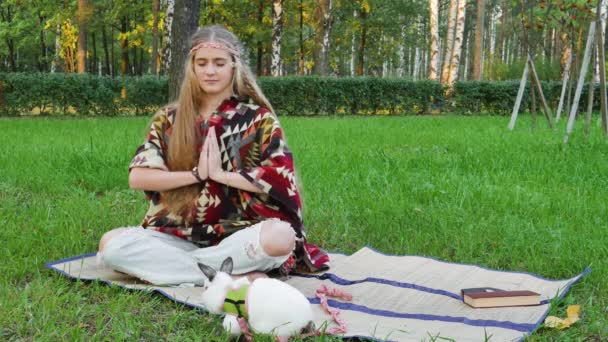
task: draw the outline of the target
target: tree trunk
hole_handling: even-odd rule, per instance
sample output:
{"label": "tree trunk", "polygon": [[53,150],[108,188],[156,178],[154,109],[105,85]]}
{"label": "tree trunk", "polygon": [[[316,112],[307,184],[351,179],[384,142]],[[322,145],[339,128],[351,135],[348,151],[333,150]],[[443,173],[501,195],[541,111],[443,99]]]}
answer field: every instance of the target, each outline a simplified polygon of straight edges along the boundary
{"label": "tree trunk", "polygon": [[164,21],[164,40],[165,44],[163,50],[163,73],[166,74],[169,72],[172,59],[172,32],[174,16],[175,0],[167,0],[167,6]]}
{"label": "tree trunk", "polygon": [[180,85],[183,77],[185,57],[186,57],[189,49],[189,38],[197,29],[200,10],[200,0],[175,0],[175,7],[174,18],[171,33],[171,54],[172,58],[169,70],[169,100],[172,101],[176,99],[179,94]]}
{"label": "tree trunk", "polygon": [[473,80],[481,80],[482,74],[482,59],[483,47],[484,25],[484,16],[485,18],[484,9],[484,0],[477,0],[477,15],[475,35],[474,61],[473,70]]}
{"label": "tree trunk", "polygon": [[547,39],[548,39],[546,48],[545,49],[545,55],[547,58],[548,62],[553,62],[553,47],[555,44],[555,29],[551,29],[551,30],[547,32]]}
{"label": "tree trunk", "polygon": [[496,53],[496,35],[495,33],[496,29],[496,25],[497,13],[492,12],[491,17],[490,24],[488,32],[489,46],[489,51],[491,56],[494,57]]}
{"label": "tree trunk", "polygon": [[160,7],[160,0],[154,0],[152,5],[153,9],[153,18],[152,41],[152,46],[151,67],[150,69],[152,74],[158,75],[159,71],[158,64],[158,39],[159,41],[158,32],[159,13]]}
{"label": "tree trunk", "polygon": [[563,32],[561,35],[562,48],[561,57],[561,77],[563,80],[564,76],[564,75],[567,70],[568,59],[569,60],[572,53],[572,52],[569,39],[567,32]]}
{"label": "tree trunk", "polygon": [[128,22],[126,16],[121,19],[121,71],[121,75],[126,75],[128,71],[129,60],[128,59],[128,40],[126,37],[126,32],[128,31],[127,24]]}
{"label": "tree trunk", "polygon": [[42,72],[46,71],[47,55],[47,50],[46,46],[44,30],[42,28],[44,27],[45,23],[45,18],[39,12],[38,16],[39,22],[41,28],[39,32],[39,39],[41,56],[38,60],[38,68],[40,72]]}
{"label": "tree trunk", "polygon": [[284,0],[273,0],[273,17],[272,26],[273,24],[272,33],[272,52],[271,71],[271,75],[276,77],[281,75],[281,66],[282,62],[281,57],[281,46],[283,30],[283,15],[284,17],[283,4]]}
{"label": "tree trunk", "polygon": [[415,80],[421,79],[420,74],[420,68],[421,62],[420,49],[417,45],[415,48],[414,57],[413,78]]}
{"label": "tree trunk", "polygon": [[138,63],[137,48],[138,47],[134,46],[130,49],[130,51],[132,54],[132,61],[130,67],[129,73],[132,75],[137,75]]}
{"label": "tree trunk", "polygon": [[[263,73],[263,55],[264,51],[262,41],[258,39],[257,46],[257,54],[256,73],[258,77],[262,75]],[[257,19],[258,27],[262,27],[263,25],[263,16],[264,4],[264,0],[259,0],[258,7],[258,13]]]}
{"label": "tree trunk", "polygon": [[6,41],[7,45],[9,49],[9,61],[10,71],[12,72],[16,72],[17,70],[15,54],[14,41],[11,39],[7,38]]}
{"label": "tree trunk", "polygon": [[[445,42],[445,49],[444,60],[442,68],[441,77],[441,83],[445,85],[448,81],[450,73],[450,65],[453,58],[454,42],[454,36],[456,29],[457,17],[457,13],[459,2],[459,0],[450,0],[450,4],[447,30]],[[460,2],[465,2],[465,0],[460,0]]]}
{"label": "tree trunk", "polygon": [[89,11],[88,7],[87,0],[78,0],[78,26],[79,30],[78,39],[78,49],[77,53],[78,65],[78,73],[86,73],[87,47],[87,23],[89,15]]}
{"label": "tree trunk", "polygon": [[91,35],[91,40],[93,53],[92,60],[90,65],[91,65],[90,69],[91,73],[96,74],[97,72],[96,68],[97,62],[97,50],[96,43],[95,32],[92,32]]}
{"label": "tree trunk", "polygon": [[429,79],[433,81],[439,81],[439,25],[438,21],[439,9],[439,0],[430,0],[429,2],[430,12],[429,23],[430,31],[430,48]]}
{"label": "tree trunk", "polygon": [[363,76],[364,64],[364,55],[366,42],[367,24],[366,17],[367,19],[367,13],[366,9],[362,8],[361,11],[361,31],[359,43],[358,53],[357,76]]}
{"label": "tree trunk", "polygon": [[303,0],[300,0],[299,11],[299,53],[298,70],[298,74],[300,75],[304,75],[304,50],[303,29]]}
{"label": "tree trunk", "polygon": [[559,55],[559,51],[561,51],[561,42],[559,36],[559,32],[555,29],[553,29],[553,33],[552,37],[553,41],[552,60],[553,61],[559,60],[558,55]]}
{"label": "tree trunk", "polygon": [[139,66],[137,71],[139,76],[144,74],[144,49],[141,47],[137,48],[137,49],[139,52],[139,62],[138,66]]}
{"label": "tree trunk", "polygon": [[[16,72],[17,70],[14,41],[13,39],[7,36],[5,37],[5,41],[9,50],[9,64],[11,72]],[[8,23],[10,28],[12,21],[12,9],[10,5],[7,5],[6,12],[0,12],[4,21]]]}
{"label": "tree trunk", "polygon": [[103,73],[107,75],[111,74],[110,65],[110,61],[108,47],[108,43],[106,31],[105,26],[102,26],[102,40],[104,52],[104,55],[105,69]]}
{"label": "tree trunk", "polygon": [[333,0],[317,0],[314,16],[316,20],[314,59],[314,70],[315,74],[322,75],[324,76],[329,74],[329,63],[330,41],[330,36],[333,18],[332,16],[333,8]]}
{"label": "tree trunk", "polygon": [[471,42],[472,38],[472,29],[467,25],[465,28],[464,38],[462,47],[462,51],[461,60],[464,60],[463,71],[462,76],[464,80],[469,80],[473,74],[473,66],[470,62],[472,54],[472,46]]}
{"label": "tree trunk", "polygon": [[505,38],[506,26],[506,18],[508,9],[507,4],[507,0],[502,0],[502,7],[501,12],[502,10],[501,21],[501,27],[499,44],[500,48],[500,56],[502,61],[506,63],[506,42]]}
{"label": "tree trunk", "polygon": [[400,16],[400,20],[401,26],[399,43],[398,58],[399,63],[398,64],[397,75],[400,79],[405,75],[406,59],[405,61],[406,54],[405,47],[407,26],[405,25],[405,21],[404,16]]}
{"label": "tree trunk", "polygon": [[115,51],[114,46],[114,28],[115,27],[111,26],[110,35],[110,41],[111,57],[110,62],[111,60],[110,69],[110,73],[112,77],[115,77],[116,73],[115,69],[116,67]]}
{"label": "tree trunk", "polygon": [[577,51],[579,52],[578,57],[577,59],[576,57],[576,66],[577,74],[581,67],[582,55],[580,52],[582,51],[583,37],[583,32],[584,30],[582,24],[579,29],[576,50]]}
{"label": "tree trunk", "polygon": [[[428,77],[429,71],[428,73],[429,63],[429,49],[421,49],[421,66],[419,71],[420,79],[424,79]],[[422,46],[428,46],[431,44],[427,44],[428,40],[429,31],[428,24],[430,20],[425,20],[426,16],[421,17],[422,24],[421,24],[423,35]],[[439,58],[439,53],[437,48],[437,58]],[[439,69],[437,66],[437,74]]]}
{"label": "tree trunk", "polygon": [[[351,44],[351,72],[349,76],[354,77],[356,73],[356,56],[357,58],[356,49],[356,36],[354,28],[353,30]],[[353,20],[356,21],[358,16],[358,14],[357,9],[354,9],[353,14]]]}
{"label": "tree trunk", "polygon": [[466,1],[463,0],[459,2],[457,13],[457,22],[455,30],[455,34],[453,52],[451,61],[450,61],[448,82],[449,92],[450,94],[453,90],[453,86],[458,79],[458,75],[460,60],[460,56],[462,48],[465,21],[466,9]]}
{"label": "tree trunk", "polygon": [[61,60],[59,54],[59,52],[61,48],[60,40],[61,34],[61,25],[58,24],[56,28],[57,32],[55,40],[55,50],[52,63],[51,64],[51,73],[55,73],[59,68],[60,70]]}
{"label": "tree trunk", "polygon": [[[601,27],[598,27],[598,30],[601,30],[602,38],[606,31],[606,21],[608,9],[608,0],[603,0],[600,14],[601,18]],[[599,83],[599,77],[600,67],[599,58],[596,58],[594,78],[595,83]],[[599,54],[599,51],[596,51],[596,55]]]}

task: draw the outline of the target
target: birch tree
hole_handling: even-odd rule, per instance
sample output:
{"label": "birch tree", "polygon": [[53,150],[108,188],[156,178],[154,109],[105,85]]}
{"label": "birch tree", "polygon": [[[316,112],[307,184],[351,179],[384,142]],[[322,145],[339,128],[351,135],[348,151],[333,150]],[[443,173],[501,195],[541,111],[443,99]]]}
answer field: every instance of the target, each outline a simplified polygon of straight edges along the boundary
{"label": "birch tree", "polygon": [[466,1],[462,0],[463,1],[459,1],[457,12],[457,18],[456,22],[454,44],[452,56],[449,67],[449,76],[447,82],[449,88],[448,92],[452,92],[454,83],[458,80],[458,73],[463,40],[465,22],[466,6]]}
{"label": "birch tree", "polygon": [[439,29],[438,22],[439,4],[439,0],[429,0],[430,15],[429,19],[430,35],[430,47],[429,51],[430,55],[429,68],[429,79],[435,81],[439,81],[439,45],[438,47],[439,39]]}
{"label": "birch tree", "polygon": [[477,15],[475,35],[474,61],[473,70],[473,76],[474,80],[481,80],[482,74],[482,59],[483,47],[484,25],[484,19],[485,15],[484,12],[484,0],[477,0]]}
{"label": "birch tree", "polygon": [[[603,0],[600,16],[601,16],[601,31],[596,34],[601,34],[604,38],[605,40],[606,26],[606,21],[608,9],[608,0]],[[595,83],[599,83],[600,79],[599,80],[600,65],[599,58],[595,58],[595,68],[594,79]],[[596,49],[596,57],[599,53]]]}
{"label": "birch tree", "polygon": [[[421,55],[420,47],[416,44],[414,55],[414,64],[413,71],[412,75],[414,80],[418,80],[420,77]],[[421,22],[419,17],[418,16],[417,24],[416,26],[418,31],[422,31],[423,30],[423,26]],[[439,55],[439,53],[437,53],[437,58]],[[436,75],[434,76],[437,76],[437,72]]]}
{"label": "birch tree", "polygon": [[53,58],[51,65],[51,73],[55,73],[60,66],[61,64],[61,59],[59,53],[61,49],[60,36],[61,38],[61,25],[57,23],[56,28],[55,45],[55,50]]}
{"label": "birch tree", "polygon": [[507,49],[505,35],[506,37],[506,28],[507,6],[507,0],[502,0],[501,13],[501,26],[499,42],[500,56],[503,62],[507,61],[506,60],[506,51]]}
{"label": "birch tree", "polygon": [[316,19],[316,26],[314,58],[314,72],[319,75],[328,75],[329,73],[330,36],[333,18],[332,14],[333,8],[333,0],[317,0],[314,16]]}
{"label": "birch tree", "polygon": [[153,9],[153,18],[152,41],[152,47],[151,68],[151,74],[158,74],[158,32],[159,14],[160,0],[154,0],[152,5]]}
{"label": "birch tree", "polygon": [[272,34],[272,39],[271,70],[271,76],[281,76],[281,45],[283,30],[283,6],[284,0],[273,0],[273,5]]}
{"label": "birch tree", "polygon": [[[447,84],[450,73],[450,68],[453,55],[454,43],[454,36],[456,29],[456,20],[458,5],[459,0],[450,0],[450,5],[448,15],[448,23],[446,36],[445,41],[444,57],[443,62],[441,76],[441,84]],[[461,0],[459,1],[463,2],[466,0]]]}
{"label": "birch tree", "polygon": [[164,73],[167,73],[170,67],[171,63],[171,57],[172,47],[171,49],[172,41],[172,34],[173,20],[174,14],[175,0],[167,0],[167,6],[164,19],[164,38],[163,59],[162,57]]}
{"label": "birch tree", "polygon": [[399,44],[398,61],[399,61],[398,65],[397,74],[400,78],[404,76],[405,72],[405,63],[406,65],[405,56],[405,47],[407,28],[403,14],[400,17],[401,27]]}
{"label": "birch tree", "polygon": [[[356,75],[356,59],[357,55],[356,44],[356,36],[354,28],[352,32],[351,51],[351,57],[350,72],[350,76],[353,77]],[[357,9],[353,9],[353,18],[356,23],[358,15]]]}

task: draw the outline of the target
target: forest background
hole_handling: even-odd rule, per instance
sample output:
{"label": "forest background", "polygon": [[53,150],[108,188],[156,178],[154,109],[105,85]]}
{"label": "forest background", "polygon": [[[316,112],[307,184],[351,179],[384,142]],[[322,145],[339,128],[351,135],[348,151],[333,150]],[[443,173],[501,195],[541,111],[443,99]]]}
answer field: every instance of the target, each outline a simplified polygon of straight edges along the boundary
{"label": "forest background", "polygon": [[[520,79],[528,52],[533,56],[541,81],[561,80],[571,59],[574,73],[580,68],[582,56],[575,52],[582,51],[589,24],[595,17],[597,0],[541,0],[529,1],[507,0],[292,0],[139,0],[135,1],[117,0],[0,0],[0,100],[5,92],[5,106],[11,106],[9,93],[22,93],[22,88],[32,87],[32,83],[15,72],[74,73],[113,77],[122,76],[158,75],[161,82],[150,84],[161,93],[166,92],[164,77],[168,75],[168,98],[175,98],[189,36],[199,25],[222,24],[235,32],[244,42],[253,71],[260,77],[307,75],[346,77],[367,76],[408,81],[430,80],[450,89],[460,80],[460,89],[478,92],[479,85],[471,86],[462,81],[474,80],[495,81]],[[469,95],[461,108],[471,113],[482,109],[479,104],[471,105]],[[555,102],[557,85],[546,84],[549,100]],[[501,92],[513,93],[514,83],[489,93],[494,97]],[[40,109],[40,105],[33,103],[24,112]],[[21,98],[12,102],[21,104],[32,101]],[[502,103],[499,111],[505,112],[510,105]],[[604,32],[606,3],[602,7]],[[124,83],[120,87],[122,97],[126,97]],[[51,81],[47,88],[59,87]],[[496,87],[496,82],[484,87]]]}

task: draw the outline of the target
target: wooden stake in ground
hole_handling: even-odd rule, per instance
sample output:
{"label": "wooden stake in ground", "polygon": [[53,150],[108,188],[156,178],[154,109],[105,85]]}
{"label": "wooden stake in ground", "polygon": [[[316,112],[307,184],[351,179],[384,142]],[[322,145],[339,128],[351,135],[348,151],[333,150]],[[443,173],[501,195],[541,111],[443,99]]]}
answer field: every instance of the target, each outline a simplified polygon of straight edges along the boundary
{"label": "wooden stake in ground", "polygon": [[534,87],[530,87],[531,103],[531,109],[532,125],[532,129],[535,129],[536,127],[536,113],[537,115],[536,108],[536,98],[535,94],[536,92]]}
{"label": "wooden stake in ground", "polygon": [[509,124],[509,131],[514,129],[518,114],[521,103],[526,85],[529,69],[528,63],[526,63],[522,76],[518,93]]}
{"label": "wooden stake in ground", "polygon": [[602,125],[605,135],[608,135],[608,119],[606,91],[606,81],[605,62],[604,39],[605,33],[602,29],[601,20],[601,12],[600,10],[603,0],[598,0],[597,19],[596,24],[599,28],[599,34],[597,34],[597,49],[598,53],[597,58],[599,59],[600,99],[601,109],[600,113],[602,120]]}
{"label": "wooden stake in ground", "polygon": [[[591,121],[593,106],[594,95],[595,87],[595,68],[592,68],[592,75],[588,87],[588,95],[587,104],[588,102],[584,131],[585,135],[588,135]],[[595,61],[597,56],[596,53],[597,52],[596,45],[598,44],[594,44],[592,51],[592,61]],[[590,63],[593,65],[596,63]]]}
{"label": "wooden stake in ground", "polygon": [[579,77],[574,99],[571,108],[567,126],[566,134],[564,138],[564,143],[567,143],[570,135],[572,132],[574,123],[583,86],[587,70],[589,63],[592,46],[594,42],[595,36],[596,22],[592,22],[590,26],[583,61],[579,73]]}
{"label": "wooden stake in ground", "polygon": [[572,62],[572,53],[570,53],[564,72],[564,74],[562,82],[562,88],[558,107],[555,120],[556,124],[560,119],[561,113],[563,109],[564,101],[566,93],[568,86]]}
{"label": "wooden stake in ground", "polygon": [[533,85],[536,87],[536,91],[540,98],[544,108],[544,113],[549,123],[550,128],[554,130],[554,126],[552,118],[552,113],[545,98],[539,78],[535,68],[534,64],[530,55],[528,55],[528,59],[527,63],[530,67]]}

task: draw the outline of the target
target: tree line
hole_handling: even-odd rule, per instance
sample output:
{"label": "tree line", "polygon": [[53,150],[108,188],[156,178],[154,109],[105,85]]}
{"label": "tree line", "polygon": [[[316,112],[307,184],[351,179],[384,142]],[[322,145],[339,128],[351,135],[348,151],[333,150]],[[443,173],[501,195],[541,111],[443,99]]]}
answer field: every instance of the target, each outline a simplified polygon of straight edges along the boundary
{"label": "tree line", "polygon": [[239,36],[246,45],[250,62],[258,76],[313,75],[397,77],[415,80],[429,79],[452,85],[456,80],[484,79],[489,80],[514,79],[520,77],[527,54],[532,54],[538,64],[542,79],[559,79],[570,60],[577,69],[589,21],[595,19],[595,0],[262,0],[0,0],[0,71],[8,72],[25,71],[84,73],[115,76],[119,75],[170,74],[179,68],[187,38],[196,27],[211,24],[225,25]]}

